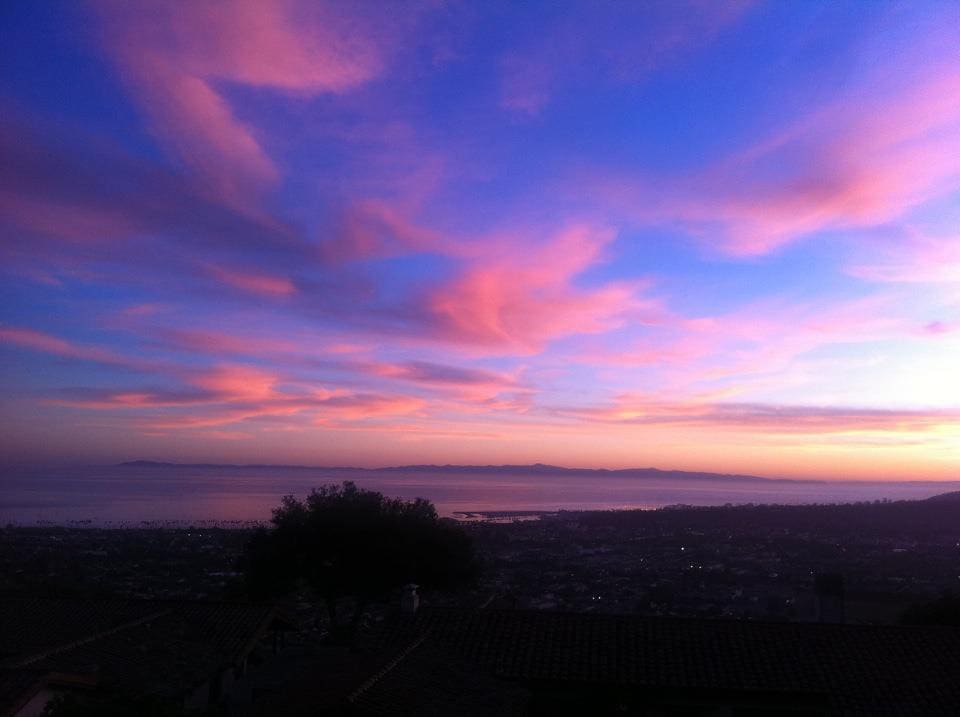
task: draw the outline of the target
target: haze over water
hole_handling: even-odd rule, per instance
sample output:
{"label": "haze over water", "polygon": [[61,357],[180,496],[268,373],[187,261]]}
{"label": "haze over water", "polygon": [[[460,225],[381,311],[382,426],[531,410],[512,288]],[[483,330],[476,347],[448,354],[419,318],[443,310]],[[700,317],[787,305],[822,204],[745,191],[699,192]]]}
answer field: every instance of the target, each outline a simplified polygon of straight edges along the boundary
{"label": "haze over water", "polygon": [[107,466],[45,469],[14,469],[0,478],[0,522],[17,524],[91,522],[96,525],[151,521],[198,522],[203,521],[265,521],[286,493],[301,497],[318,485],[348,480],[393,497],[430,499],[442,515],[491,511],[599,510],[659,507],[676,504],[705,506],[732,503],[823,503],[926,498],[947,491],[960,490],[960,482],[818,482],[723,479],[694,479],[579,476],[544,474],[395,471],[355,471],[339,469],[229,468]]}

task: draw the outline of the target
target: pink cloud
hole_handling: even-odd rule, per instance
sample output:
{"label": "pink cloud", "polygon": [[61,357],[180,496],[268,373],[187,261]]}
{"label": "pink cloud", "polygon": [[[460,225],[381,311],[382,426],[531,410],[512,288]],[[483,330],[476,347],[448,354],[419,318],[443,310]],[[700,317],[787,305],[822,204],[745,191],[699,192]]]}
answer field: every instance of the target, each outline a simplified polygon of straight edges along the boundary
{"label": "pink cloud", "polygon": [[0,211],[6,220],[30,231],[59,237],[72,242],[112,240],[135,233],[142,228],[125,210],[116,208],[98,207],[89,202],[71,202],[48,196],[38,197],[29,197],[18,191],[0,191]]}
{"label": "pink cloud", "polygon": [[729,248],[738,253],[762,253],[801,236],[820,229],[873,226],[897,218],[916,205],[955,189],[960,183],[960,167],[955,159],[960,153],[960,80],[955,77],[936,77],[917,87],[900,93],[885,102],[843,107],[827,113],[803,138],[766,151],[756,161],[748,159],[748,167],[792,157],[795,170],[764,185],[746,178],[742,193],[728,195],[716,218],[727,224]]}
{"label": "pink cloud", "polygon": [[960,322],[933,321],[923,326],[923,333],[933,335],[940,335],[954,332],[960,330]]}
{"label": "pink cloud", "polygon": [[[917,335],[917,319],[903,310],[895,297],[881,296],[838,302],[815,302],[799,303],[785,298],[755,302],[729,312],[694,316],[665,314],[658,324],[649,326],[641,336],[607,342],[580,343],[567,357],[570,362],[602,370],[606,367],[632,367],[642,371],[637,378],[680,396],[707,386],[724,392],[724,401],[743,394],[757,395],[758,391],[780,392],[806,382],[817,383],[812,362],[817,349],[833,353],[837,347],[903,340]],[[615,370],[611,379],[622,383],[625,373]]]}
{"label": "pink cloud", "polygon": [[[688,365],[713,353],[717,349],[714,340],[692,334],[676,336],[676,332],[667,332],[666,336],[648,337],[633,341],[624,346],[612,346],[599,342],[579,346],[573,360],[587,364],[600,366],[639,367],[666,365]],[[678,316],[677,321],[682,322]]]}
{"label": "pink cloud", "polygon": [[530,396],[532,389],[518,380],[516,376],[485,370],[424,361],[408,361],[400,363],[357,363],[352,367],[359,372],[417,386],[430,392],[430,405],[433,410],[440,410],[442,405],[455,411],[474,412],[478,406],[484,410],[494,410],[496,404],[504,406],[511,401],[516,401],[516,396]]}
{"label": "pink cloud", "polygon": [[716,429],[757,431],[776,434],[837,434],[863,432],[923,433],[939,427],[960,426],[960,412],[945,410],[900,410],[854,407],[785,405],[753,403],[704,402],[695,400],[669,401],[654,397],[623,395],[607,406],[554,409],[557,414],[606,423],[702,427]]}
{"label": "pink cloud", "polygon": [[428,295],[427,308],[436,333],[445,340],[470,345],[494,347],[525,353],[536,351],[547,341],[568,335],[603,332],[621,325],[645,306],[636,296],[641,283],[609,283],[600,288],[580,289],[571,283],[575,277],[599,261],[602,250],[614,237],[613,231],[586,226],[572,226],[543,242],[534,243],[521,236],[506,242],[491,242],[488,254],[469,263],[458,277]]}
{"label": "pink cloud", "polygon": [[203,432],[203,436],[207,438],[213,438],[218,440],[233,441],[244,441],[252,439],[255,437],[252,433],[240,431],[233,431],[212,430]]}
{"label": "pink cloud", "polygon": [[238,200],[242,197],[245,184],[262,185],[273,183],[278,178],[279,172],[256,138],[252,127],[235,119],[225,100],[212,89],[208,83],[195,77],[174,75],[154,77],[147,70],[147,79],[142,80],[147,96],[145,103],[160,134],[188,164],[208,181],[213,182],[214,194],[227,199]]}
{"label": "pink cloud", "polygon": [[[354,381],[367,382],[373,377],[422,386],[437,391],[452,391],[464,397],[485,398],[504,390],[520,390],[522,386],[514,375],[482,369],[430,361],[414,360],[392,362],[375,360],[369,357],[371,347],[359,344],[342,344],[316,339],[296,340],[268,335],[263,333],[235,334],[221,331],[155,328],[142,333],[149,340],[157,342],[165,348],[176,348],[214,358],[221,358],[226,355],[253,357],[269,360],[274,367],[283,366],[292,371],[321,371]],[[202,385],[209,388],[214,379],[204,373]],[[220,381],[227,367],[216,375]]]}
{"label": "pink cloud", "polygon": [[293,282],[289,278],[261,273],[228,269],[221,267],[210,267],[209,271],[219,282],[243,291],[264,296],[282,297],[294,294],[297,290]]}
{"label": "pink cloud", "polygon": [[194,408],[188,413],[161,412],[155,416],[143,418],[136,422],[144,430],[187,430],[223,426],[259,420],[280,419],[289,422],[295,422],[297,415],[306,410],[304,406],[284,404],[267,404],[265,405],[250,405],[238,407],[228,407],[216,406],[205,408]]}
{"label": "pink cloud", "polygon": [[683,381],[713,381],[737,376],[772,377],[791,368],[799,357],[821,347],[842,344],[854,344],[905,338],[914,333],[913,320],[896,314],[893,298],[879,296],[827,305],[817,304],[794,304],[783,301],[760,302],[726,314],[684,320],[680,326],[694,342],[710,349],[698,364],[678,368],[674,374]]}
{"label": "pink cloud", "polygon": [[440,385],[509,387],[517,385],[515,380],[508,376],[480,369],[466,368],[421,361],[411,361],[399,364],[375,364],[370,368],[378,375],[413,382]]}
{"label": "pink cloud", "polygon": [[360,354],[368,352],[371,348],[368,344],[344,342],[337,342],[335,343],[325,344],[323,349],[325,353],[340,354]]}
{"label": "pink cloud", "polygon": [[248,366],[234,365],[222,365],[195,377],[192,383],[229,401],[260,401],[277,398],[275,387],[281,379],[274,373]]}
{"label": "pink cloud", "polygon": [[45,399],[43,403],[71,408],[100,410],[127,409],[151,409],[195,406],[211,402],[211,395],[205,392],[173,391],[139,388],[140,389],[117,390],[79,389],[58,391],[56,397]]}
{"label": "pink cloud", "polygon": [[179,390],[136,388],[110,390],[80,389],[59,392],[44,403],[79,409],[133,413],[133,423],[146,430],[194,429],[239,424],[254,421],[277,421],[289,427],[306,426],[319,423],[331,425],[415,414],[428,406],[423,398],[391,393],[356,392],[341,388],[329,389],[311,382],[293,381],[274,372],[248,365],[224,364],[200,371],[179,371],[183,379],[189,385]]}
{"label": "pink cloud", "polygon": [[231,334],[220,331],[193,329],[157,329],[148,333],[164,345],[213,356],[222,356],[226,354],[247,355],[271,355],[295,352],[301,348],[296,342],[286,339],[270,337],[260,333],[242,334]]}
{"label": "pink cloud", "polygon": [[161,409],[160,414],[140,418],[139,425],[151,430],[191,429],[257,422],[278,422],[279,427],[308,427],[312,425],[338,425],[402,416],[408,416],[422,410],[427,404],[421,399],[410,396],[339,391],[319,391],[314,395],[302,394],[268,393],[258,396],[226,392],[238,388],[229,384],[218,389],[229,401],[225,404],[213,398],[207,405],[190,407],[189,412],[173,413]]}
{"label": "pink cloud", "polygon": [[[0,242],[13,259],[33,270],[40,261],[46,268],[57,264],[60,271],[74,273],[98,259],[101,263],[122,262],[137,254],[154,236],[187,248],[192,252],[215,250],[235,255],[268,242],[278,257],[301,259],[314,253],[292,228],[274,219],[231,208],[211,198],[202,183],[171,171],[168,167],[135,156],[113,142],[60,122],[51,122],[3,103],[0,107],[0,153],[5,159],[0,165],[0,214],[4,223],[20,229],[0,232]],[[176,262],[176,252],[164,251],[162,259]]]}
{"label": "pink cloud", "polygon": [[161,303],[153,302],[147,302],[145,303],[140,303],[128,306],[121,310],[121,316],[129,318],[138,318],[151,316],[162,313],[170,307]]}
{"label": "pink cloud", "polygon": [[396,207],[379,200],[357,201],[344,211],[339,227],[334,236],[323,243],[322,252],[326,258],[336,261],[387,257],[423,251],[450,251],[454,246],[452,242],[444,240],[438,233],[415,224]]}
{"label": "pink cloud", "polygon": [[422,411],[428,404],[420,398],[407,396],[360,393],[335,395],[319,402],[316,421],[322,425],[332,421],[356,421],[383,417],[406,416]]}
{"label": "pink cloud", "polygon": [[229,415],[242,414],[248,410],[255,413],[259,410],[286,412],[295,412],[310,405],[314,397],[300,393],[288,393],[278,390],[283,379],[275,372],[240,364],[222,364],[211,368],[195,371],[175,368],[170,371],[171,376],[186,382],[191,386],[180,390],[134,389],[121,389],[105,391],[85,390],[69,392],[67,397],[54,399],[56,403],[77,407],[106,409],[127,408],[161,409],[175,407],[192,407],[242,403],[242,408],[230,407],[223,410]]}
{"label": "pink cloud", "polygon": [[733,255],[762,255],[817,231],[874,227],[898,219],[923,203],[948,195],[960,186],[960,56],[936,57],[922,45],[895,53],[896,64],[880,60],[870,74],[840,91],[831,102],[808,108],[805,114],[694,176],[678,180],[631,177],[595,177],[599,195],[627,216],[645,223],[678,223],[710,245]]}
{"label": "pink cloud", "polygon": [[863,250],[865,257],[852,262],[847,271],[850,275],[873,282],[894,283],[960,283],[960,238],[953,236],[932,236],[908,228],[904,236],[897,236],[895,241],[888,242],[872,241],[864,243]]}
{"label": "pink cloud", "polygon": [[142,356],[134,358],[102,347],[74,342],[48,333],[26,328],[4,326],[0,325],[0,342],[5,342],[29,350],[41,352],[78,360],[92,361],[143,373],[163,375],[178,375],[179,367],[163,361],[156,360]]}
{"label": "pink cloud", "polygon": [[0,326],[0,341],[16,345],[20,347],[45,353],[49,353],[69,358],[94,361],[106,363],[120,363],[125,361],[114,352],[101,348],[79,344],[42,332],[27,328],[9,327]]}
{"label": "pink cloud", "polygon": [[231,83],[301,95],[347,92],[378,75],[385,65],[386,25],[362,21],[349,4],[274,0],[199,0],[185,4],[162,0],[134,4],[111,0],[100,0],[96,3],[106,28],[107,45],[150,118],[158,135],[189,165],[211,182],[219,195],[239,201],[249,189],[274,182],[279,172],[253,127],[238,116],[221,87]]}

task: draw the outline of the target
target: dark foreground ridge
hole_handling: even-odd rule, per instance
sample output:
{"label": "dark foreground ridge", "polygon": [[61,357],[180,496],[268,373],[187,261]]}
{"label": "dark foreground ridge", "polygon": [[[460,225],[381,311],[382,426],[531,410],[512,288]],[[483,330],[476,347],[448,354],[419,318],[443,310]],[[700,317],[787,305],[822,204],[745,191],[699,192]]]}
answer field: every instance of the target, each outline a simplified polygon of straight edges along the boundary
{"label": "dark foreground ridge", "polygon": [[663,479],[721,481],[746,481],[792,483],[821,483],[825,481],[806,479],[783,479],[741,474],[730,474],[673,470],[662,470],[654,467],[618,469],[588,468],[572,468],[539,463],[520,465],[445,465],[425,464],[368,468],[336,466],[280,465],[266,464],[217,464],[211,463],[189,464],[159,461],[137,460],[120,463],[119,467],[171,469],[202,469],[323,471],[362,473],[405,472],[449,474],[504,475],[544,475],[595,478],[614,477],[645,479]]}
{"label": "dark foreground ridge", "polygon": [[192,601],[46,598],[0,598],[0,715],[37,714],[52,695],[109,695],[168,700],[189,710],[218,702],[232,681],[246,671],[249,659],[261,660],[265,641],[280,640],[279,635],[296,627],[272,606],[246,603]]}
{"label": "dark foreground ridge", "polygon": [[393,613],[352,645],[299,645],[285,651],[283,635],[297,627],[271,607],[216,602],[0,599],[0,627],[7,638],[0,664],[0,715],[18,714],[54,694],[164,699],[178,711],[217,705],[217,715],[554,715],[559,714],[954,715],[960,702],[960,628],[760,622],[462,608],[423,608]]}
{"label": "dark foreground ridge", "polygon": [[[460,526],[474,540],[485,571],[474,584],[429,588],[429,573],[408,571],[422,587],[400,582],[368,592],[366,574],[387,572],[374,542],[342,565],[361,569],[321,584],[364,599],[338,598],[339,610],[326,610],[324,593],[301,582],[278,596],[280,609],[259,603],[241,574],[243,547],[256,531],[203,529],[0,528],[0,615],[0,716],[35,717],[54,698],[52,717],[228,717],[234,715],[625,715],[960,715],[960,622],[955,592],[960,531],[960,502],[943,499],[841,505],[682,507],[650,511],[570,512],[517,523],[479,522]],[[321,549],[292,561],[293,567],[330,564]]]}
{"label": "dark foreground ridge", "polygon": [[600,714],[634,714],[659,713],[707,714],[706,710],[748,711],[752,714],[955,714],[960,696],[960,629],[734,621],[506,610],[447,609],[426,609],[390,623],[384,633],[388,644],[407,647],[400,660],[371,686],[350,698],[362,704],[386,705],[433,692],[431,675],[424,667],[433,661],[462,667],[497,682],[504,700],[536,714],[569,713],[574,706]]}

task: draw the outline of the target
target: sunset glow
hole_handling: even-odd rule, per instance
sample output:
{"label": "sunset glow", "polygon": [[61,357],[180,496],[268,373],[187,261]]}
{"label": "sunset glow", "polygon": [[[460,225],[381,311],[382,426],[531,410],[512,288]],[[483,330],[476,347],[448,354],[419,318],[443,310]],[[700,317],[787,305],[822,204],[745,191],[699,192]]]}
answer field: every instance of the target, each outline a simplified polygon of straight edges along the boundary
{"label": "sunset glow", "polygon": [[0,61],[0,344],[3,460],[16,464],[98,463],[142,459],[198,462],[348,465],[547,463],[583,467],[641,467],[840,479],[960,479],[960,4],[948,2],[344,2],[240,0],[175,2],[5,3]]}

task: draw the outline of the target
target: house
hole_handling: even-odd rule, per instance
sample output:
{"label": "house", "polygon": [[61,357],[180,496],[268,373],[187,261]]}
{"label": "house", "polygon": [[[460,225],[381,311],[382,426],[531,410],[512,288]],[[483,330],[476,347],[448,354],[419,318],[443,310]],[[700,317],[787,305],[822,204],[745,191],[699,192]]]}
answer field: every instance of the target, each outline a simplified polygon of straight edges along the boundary
{"label": "house", "polygon": [[264,641],[278,644],[294,625],[272,606],[240,603],[184,601],[57,599],[38,598],[4,598],[0,600],[0,717],[38,714],[54,695],[76,691],[162,697],[191,708],[219,702],[235,681],[244,677],[249,659]]}
{"label": "house", "polygon": [[[223,705],[224,713],[241,717],[284,715],[483,717],[487,715],[620,715],[669,716],[960,715],[960,628],[718,620],[516,610],[419,607],[415,611],[397,612],[348,646],[304,642],[266,662],[243,681],[246,700],[232,700]],[[0,663],[0,715],[25,715],[56,691],[117,689],[174,696],[188,709],[217,701],[242,674],[253,645],[269,642],[270,634],[291,627],[269,607],[215,603],[164,603],[144,601],[111,605],[78,603],[60,613],[63,604],[25,605],[23,628],[9,633],[10,605],[1,610],[0,633],[13,649]],[[77,625],[61,621],[72,609]],[[3,709],[18,694],[19,708]]]}
{"label": "house", "polygon": [[392,619],[376,638],[381,651],[399,650],[371,681],[346,697],[353,714],[462,714],[447,705],[432,709],[438,682],[446,694],[460,694],[463,714],[483,714],[472,695],[495,696],[503,700],[503,714],[550,715],[953,715],[960,714],[960,628],[823,624],[670,618],[530,611],[429,608]]}

